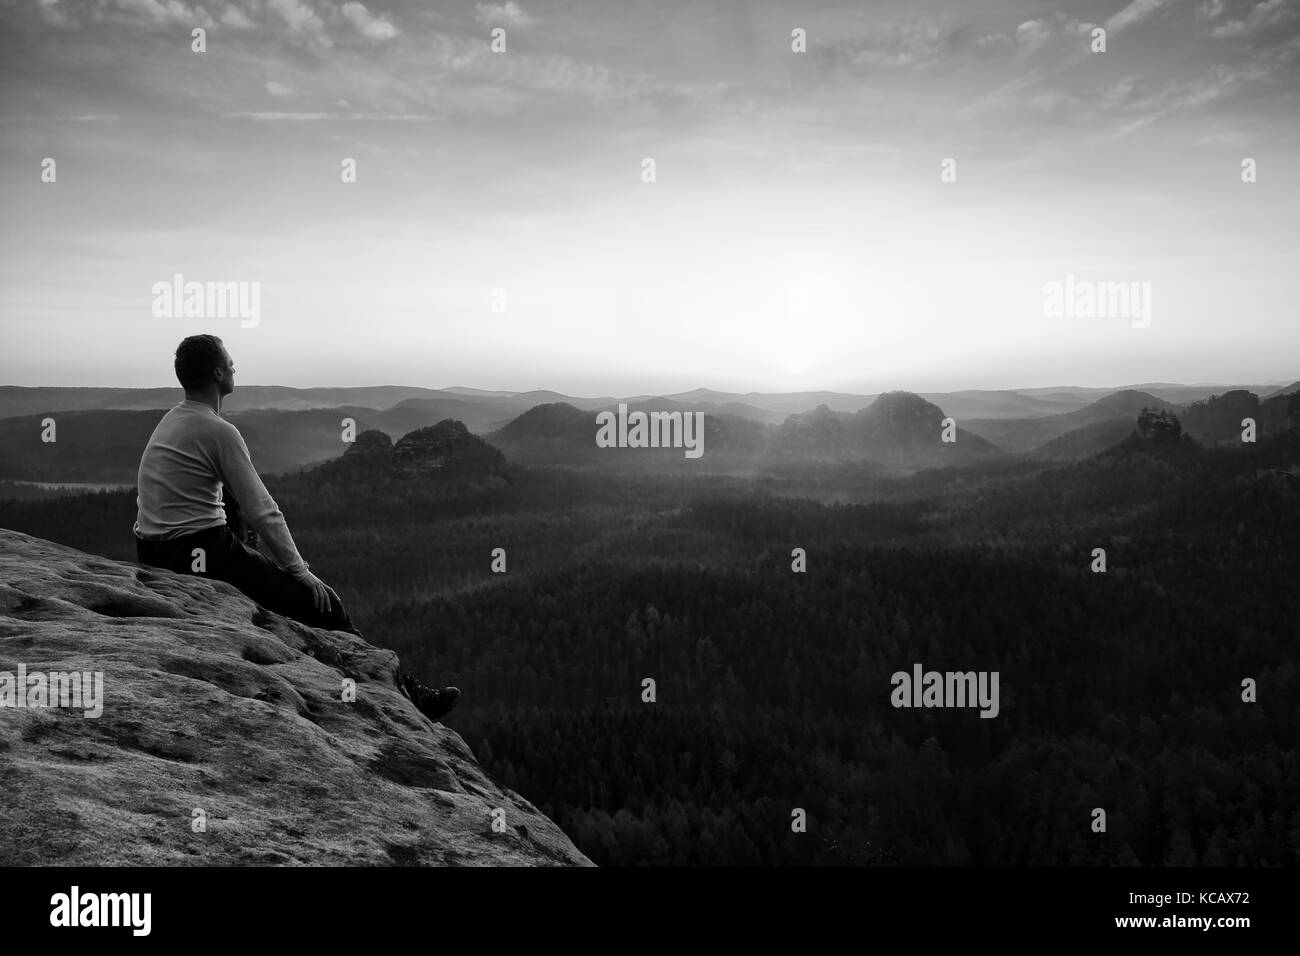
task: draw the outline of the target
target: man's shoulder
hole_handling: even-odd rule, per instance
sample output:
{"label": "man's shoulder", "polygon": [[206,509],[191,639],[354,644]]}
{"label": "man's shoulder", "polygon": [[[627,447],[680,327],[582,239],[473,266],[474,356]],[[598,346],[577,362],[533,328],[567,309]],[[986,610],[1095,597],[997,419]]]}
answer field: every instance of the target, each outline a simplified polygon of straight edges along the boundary
{"label": "man's shoulder", "polygon": [[240,441],[241,437],[236,425],[215,413],[196,413],[191,409],[186,409],[182,406],[176,406],[169,415],[178,411],[183,417],[177,422],[177,426],[184,429],[194,435],[212,439],[223,442]]}
{"label": "man's shoulder", "polygon": [[217,436],[224,441],[242,442],[242,435],[234,423],[218,415],[206,416],[211,433]]}

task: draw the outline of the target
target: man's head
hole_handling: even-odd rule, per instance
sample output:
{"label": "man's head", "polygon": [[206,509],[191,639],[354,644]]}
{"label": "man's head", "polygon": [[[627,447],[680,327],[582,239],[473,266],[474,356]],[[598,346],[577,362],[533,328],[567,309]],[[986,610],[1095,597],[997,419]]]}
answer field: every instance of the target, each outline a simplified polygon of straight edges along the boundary
{"label": "man's head", "polygon": [[212,395],[220,398],[231,393],[234,388],[234,364],[219,337],[208,334],[188,336],[179,344],[175,356],[175,373],[187,395]]}

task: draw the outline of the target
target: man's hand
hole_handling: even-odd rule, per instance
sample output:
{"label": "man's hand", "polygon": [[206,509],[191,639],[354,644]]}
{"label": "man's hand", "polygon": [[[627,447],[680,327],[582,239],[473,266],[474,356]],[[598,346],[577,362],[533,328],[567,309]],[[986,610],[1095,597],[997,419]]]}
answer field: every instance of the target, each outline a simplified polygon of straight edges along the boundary
{"label": "man's hand", "polygon": [[336,594],[331,588],[309,571],[305,571],[295,578],[312,592],[313,603],[317,611],[323,613],[328,612],[331,607],[331,596],[335,601],[339,600]]}

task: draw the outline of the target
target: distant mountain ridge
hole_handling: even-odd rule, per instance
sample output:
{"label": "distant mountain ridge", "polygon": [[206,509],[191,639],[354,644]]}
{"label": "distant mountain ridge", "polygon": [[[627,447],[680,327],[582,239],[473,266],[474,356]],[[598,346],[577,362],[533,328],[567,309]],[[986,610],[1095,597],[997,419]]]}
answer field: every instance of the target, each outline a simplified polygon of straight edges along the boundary
{"label": "distant mountain ridge", "polygon": [[1162,403],[1143,403],[1141,393],[1119,393],[1093,404],[1085,417],[1095,420],[1057,436],[1029,452],[1032,457],[1047,460],[1082,459],[1122,444],[1129,448],[1141,446],[1127,440],[1134,434],[1134,421],[1130,413],[1140,402],[1139,416],[1147,409],[1173,416],[1185,438],[1202,445],[1235,447],[1242,444],[1248,421],[1254,421],[1256,442],[1300,426],[1300,392],[1283,389],[1263,399],[1251,391],[1236,389],[1176,409]]}
{"label": "distant mountain ridge", "polygon": [[[853,414],[837,412],[824,405],[804,413],[788,415],[780,425],[756,422],[736,415],[703,413],[703,453],[699,460],[682,466],[697,471],[745,469],[790,462],[866,462],[908,468],[926,467],[969,462],[972,458],[997,454],[997,449],[980,437],[954,426],[952,443],[943,440],[944,411],[921,396],[905,392],[890,392],[877,398],[871,405]],[[515,462],[533,465],[555,464],[615,467],[679,466],[684,455],[676,448],[599,448],[596,444],[596,413],[565,403],[550,403],[530,410],[486,438]],[[663,399],[625,403],[629,414],[636,411],[690,414],[690,406]]]}
{"label": "distant mountain ridge", "polygon": [[[1255,418],[1262,435],[1285,429],[1296,416],[1300,393],[1289,387],[1265,395],[1236,388],[1181,406],[1154,393],[1128,389],[1108,393],[1087,405],[1054,414],[1015,418],[969,418],[916,392],[889,392],[850,412],[825,403],[791,413],[732,401],[731,395],[700,390],[673,396],[593,402],[533,401],[556,393],[474,394],[474,389],[436,390],[383,386],[370,390],[370,399],[397,400],[384,409],[345,405],[288,411],[272,408],[239,409],[235,399],[258,386],[240,387],[223,405],[222,413],[241,429],[259,472],[276,475],[335,461],[349,450],[344,435],[381,431],[394,443],[415,431],[447,421],[461,423],[467,435],[479,434],[517,464],[616,467],[684,467],[681,453],[662,449],[597,449],[595,413],[626,404],[628,409],[704,415],[704,460],[694,471],[742,471],[808,462],[848,464],[866,462],[907,470],[969,463],[999,454],[1024,455],[1046,460],[1088,458],[1127,437],[1142,407],[1177,412],[1189,436],[1206,445],[1239,442],[1243,417]],[[166,408],[73,410],[0,417],[0,480],[133,484],[147,439]],[[1015,406],[1016,392],[989,392],[958,400],[1004,411]],[[94,401],[133,401],[127,389],[53,390],[99,392]],[[1046,389],[1035,401],[1066,407],[1071,395]],[[955,419],[955,443],[936,441],[944,417]],[[182,396],[179,390],[136,390],[148,398],[165,393],[171,405]],[[57,442],[42,441],[45,418],[56,420]],[[329,392],[365,397],[366,389],[315,390],[319,399]],[[780,405],[787,397],[754,395],[740,397]],[[272,389],[276,401],[301,390]],[[836,393],[797,393],[801,396],[834,397]],[[20,390],[28,404],[37,390]]]}
{"label": "distant mountain ridge", "polygon": [[964,423],[965,427],[1006,451],[1018,453],[1026,453],[1078,429],[1110,421],[1128,421],[1131,425],[1144,406],[1172,410],[1175,406],[1151,393],[1135,390],[1121,390],[1105,396],[1080,409],[1045,418],[971,420]]}
{"label": "distant mountain ridge", "polygon": [[[492,430],[535,405],[562,402],[584,409],[600,409],[623,402],[666,401],[714,414],[732,414],[757,421],[780,423],[787,415],[809,411],[823,404],[834,411],[855,412],[871,405],[882,393],[806,391],[784,393],[730,392],[699,388],[673,394],[583,397],[546,390],[487,390],[458,386],[447,388],[393,385],[301,388],[272,385],[241,385],[224,401],[223,412],[232,414],[256,410],[297,411],[345,407],[384,411],[420,401],[443,402],[447,414],[464,421],[473,430]],[[1204,385],[1151,384],[1101,388],[1068,386],[916,393],[960,420],[1041,417],[1073,411],[1120,390],[1145,391],[1171,404],[1186,404],[1237,389],[1252,391],[1264,398],[1297,390],[1300,381],[1279,388],[1277,383]],[[59,387],[0,385],[0,419],[65,411],[166,409],[183,399],[181,388]]]}

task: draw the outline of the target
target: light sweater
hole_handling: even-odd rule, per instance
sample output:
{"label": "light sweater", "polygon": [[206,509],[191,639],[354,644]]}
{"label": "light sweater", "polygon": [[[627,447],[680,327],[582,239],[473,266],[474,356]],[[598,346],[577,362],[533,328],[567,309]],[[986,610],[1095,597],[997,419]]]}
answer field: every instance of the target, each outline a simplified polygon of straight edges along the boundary
{"label": "light sweater", "polygon": [[223,483],[230,486],[245,521],[258,532],[278,566],[296,576],[304,575],[309,566],[298,553],[284,517],[253,466],[247,446],[237,428],[206,403],[185,399],[166,413],[155,428],[142,455],[137,478],[138,516],[133,530],[138,538],[162,540],[225,525],[226,517],[221,502]]}

